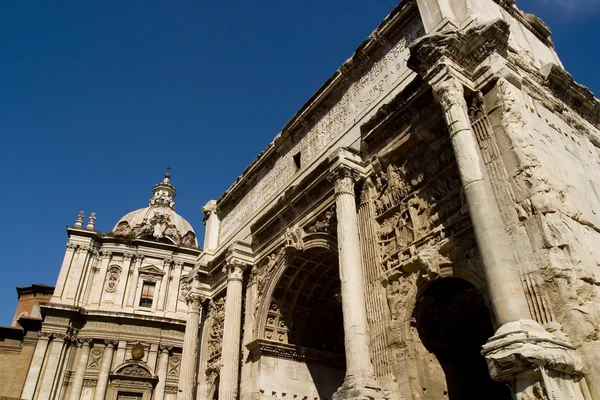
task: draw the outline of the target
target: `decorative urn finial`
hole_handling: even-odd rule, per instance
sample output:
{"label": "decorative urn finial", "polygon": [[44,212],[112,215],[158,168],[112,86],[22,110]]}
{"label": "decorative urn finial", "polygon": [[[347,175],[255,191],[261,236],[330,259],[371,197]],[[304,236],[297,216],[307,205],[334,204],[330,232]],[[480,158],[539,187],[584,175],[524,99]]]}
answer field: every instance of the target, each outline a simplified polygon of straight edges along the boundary
{"label": "decorative urn finial", "polygon": [[84,211],[80,211],[77,218],[76,222],[74,223],[74,227],[78,227],[78,228],[82,227],[83,221],[85,216],[85,212]]}
{"label": "decorative urn finial", "polygon": [[88,222],[86,226],[86,229],[93,230],[95,226],[96,215],[93,211],[90,215],[89,221]]}

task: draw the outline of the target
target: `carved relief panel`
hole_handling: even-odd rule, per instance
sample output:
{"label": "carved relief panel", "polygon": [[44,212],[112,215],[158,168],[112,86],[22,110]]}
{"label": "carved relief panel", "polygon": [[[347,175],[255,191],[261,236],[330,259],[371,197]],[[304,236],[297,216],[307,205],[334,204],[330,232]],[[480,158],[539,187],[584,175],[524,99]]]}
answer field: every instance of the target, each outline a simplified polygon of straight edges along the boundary
{"label": "carved relief panel", "polygon": [[378,226],[378,240],[383,272],[389,276],[401,271],[408,265],[416,263],[426,268],[437,269],[444,256],[436,255],[439,249],[453,236],[471,227],[461,195],[461,184],[451,146],[447,138],[443,137],[430,143],[423,143],[410,150],[406,156],[382,168],[373,179],[378,193],[375,199],[376,219]]}
{"label": "carved relief panel", "polygon": [[220,297],[215,300],[210,302],[209,308],[210,322],[208,344],[208,355],[207,368],[213,368],[219,364],[221,356],[224,324],[225,308],[225,297]]}

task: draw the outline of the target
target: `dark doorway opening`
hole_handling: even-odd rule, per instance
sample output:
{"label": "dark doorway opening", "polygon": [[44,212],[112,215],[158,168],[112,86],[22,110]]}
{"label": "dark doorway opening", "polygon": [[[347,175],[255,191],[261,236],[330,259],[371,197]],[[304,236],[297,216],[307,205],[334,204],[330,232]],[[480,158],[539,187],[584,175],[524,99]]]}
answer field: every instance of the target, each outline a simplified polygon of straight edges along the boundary
{"label": "dark doorway opening", "polygon": [[481,353],[481,347],[494,333],[489,311],[480,292],[471,284],[465,280],[454,278],[443,278],[435,281],[425,289],[418,299],[414,314],[420,339],[425,347],[436,356],[444,371],[448,391],[447,395],[450,400],[469,400],[473,399],[500,400],[512,400],[511,392],[506,385],[494,381],[490,378],[485,360]]}

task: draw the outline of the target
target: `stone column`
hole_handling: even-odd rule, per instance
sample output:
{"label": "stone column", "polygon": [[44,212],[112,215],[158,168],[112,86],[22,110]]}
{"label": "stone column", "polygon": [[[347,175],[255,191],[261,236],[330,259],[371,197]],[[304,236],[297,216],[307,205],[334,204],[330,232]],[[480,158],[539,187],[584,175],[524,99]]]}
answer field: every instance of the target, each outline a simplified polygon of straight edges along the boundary
{"label": "stone column", "polygon": [[50,344],[50,349],[46,358],[46,364],[41,383],[38,397],[41,399],[51,398],[57,373],[58,373],[58,368],[61,361],[61,357],[65,343],[66,334],[56,334],[52,334],[52,340]]}
{"label": "stone column", "polygon": [[450,136],[467,202],[474,232],[484,268],[488,290],[497,321],[499,325],[523,319],[530,320],[531,316],[523,289],[519,272],[498,206],[485,181],[483,163],[479,154],[478,145],[470,124],[463,86],[459,80],[446,74],[439,82],[432,84],[434,95],[441,105]]}
{"label": "stone column", "polygon": [[346,362],[346,376],[343,384],[333,396],[334,400],[362,397],[381,398],[380,387],[375,378],[374,369],[370,358],[368,320],[367,322],[362,259],[360,248],[355,192],[356,172],[344,165],[340,165],[334,170],[330,179],[334,184],[336,204],[339,263],[345,344]]}
{"label": "stone column", "polygon": [[97,383],[94,396],[94,400],[105,400],[105,397],[107,389],[109,376],[111,370],[114,351],[115,347],[115,341],[106,340],[105,342],[106,346],[103,355]]}
{"label": "stone column", "polygon": [[44,332],[40,334],[32,359],[21,396],[21,399],[26,400],[32,400],[36,389],[42,366],[44,361],[50,338],[48,333]]}
{"label": "stone column", "polygon": [[197,291],[198,281],[194,278],[193,287],[186,299],[188,306],[188,313],[185,332],[183,349],[178,386],[178,400],[194,400],[194,392],[197,363],[198,345],[198,338],[203,297]]}
{"label": "stone column", "polygon": [[91,340],[87,339],[79,339],[78,344],[81,348],[81,352],[78,364],[76,369],[71,391],[70,396],[70,400],[79,400],[82,392],[84,378],[87,367],[91,346]]}
{"label": "stone column", "polygon": [[243,277],[243,271],[246,265],[235,260],[231,260],[224,269],[228,276],[225,309],[224,329],[223,336],[221,361],[222,365],[221,369],[219,387],[219,400],[236,400],[238,391],[238,381],[240,365],[240,350],[241,328]]}
{"label": "stone column", "polygon": [[580,382],[584,374],[582,361],[572,345],[550,334],[537,322],[532,319],[521,281],[521,277],[497,203],[486,178],[477,142],[471,127],[461,82],[449,72],[444,71],[430,81],[434,95],[441,105],[450,136],[469,209],[472,224],[481,257],[489,294],[497,321],[501,326],[482,348],[492,379],[508,383],[517,399],[551,398],[558,400],[590,400],[585,382]]}
{"label": "stone column", "polygon": [[164,399],[166,383],[169,355],[172,348],[167,346],[161,345],[159,349],[160,354],[158,360],[157,374],[158,378],[158,382],[155,388],[154,395],[154,400],[162,400]]}

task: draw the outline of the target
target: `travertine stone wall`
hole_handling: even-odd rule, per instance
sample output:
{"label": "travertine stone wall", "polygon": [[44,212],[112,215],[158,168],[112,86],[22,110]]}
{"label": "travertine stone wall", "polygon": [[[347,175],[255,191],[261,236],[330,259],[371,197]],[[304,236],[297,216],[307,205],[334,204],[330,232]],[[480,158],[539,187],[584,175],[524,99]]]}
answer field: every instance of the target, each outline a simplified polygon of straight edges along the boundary
{"label": "travertine stone wall", "polygon": [[303,400],[330,399],[333,394],[342,384],[344,380],[344,368],[339,368],[314,363],[262,356],[259,362],[259,370],[260,376],[259,385],[261,398],[275,398],[279,400],[296,399]]}
{"label": "travertine stone wall", "polygon": [[541,323],[553,329],[560,329],[577,348],[587,362],[588,380],[593,394],[598,395],[600,367],[596,356],[600,353],[600,255],[597,249],[600,244],[600,194],[597,189],[600,182],[600,131],[560,103],[548,93],[534,87],[519,88],[502,78],[486,98],[486,108],[492,110],[490,117],[508,174],[511,188],[514,194],[514,201],[504,201],[501,206],[512,235],[516,253],[523,265],[524,282],[533,316]]}

